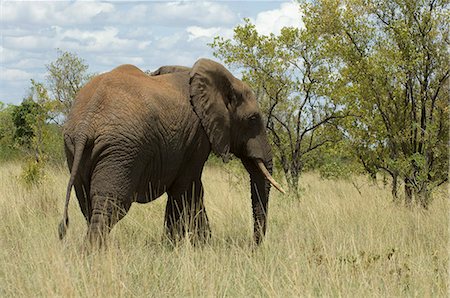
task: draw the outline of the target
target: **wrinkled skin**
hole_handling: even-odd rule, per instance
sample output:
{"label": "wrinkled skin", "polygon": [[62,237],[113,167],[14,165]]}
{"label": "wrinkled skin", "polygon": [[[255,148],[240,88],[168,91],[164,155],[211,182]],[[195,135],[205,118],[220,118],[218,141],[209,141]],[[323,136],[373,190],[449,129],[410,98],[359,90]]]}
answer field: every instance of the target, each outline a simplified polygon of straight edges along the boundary
{"label": "wrinkled skin", "polygon": [[165,228],[167,236],[174,241],[185,236],[203,240],[210,237],[210,229],[203,196],[202,171],[211,149],[226,161],[231,153],[240,158],[251,178],[250,188],[254,221],[254,241],[259,245],[266,231],[267,212],[270,184],[254,162],[260,159],[271,173],[272,167],[272,155],[259,109],[254,95],[248,86],[236,78],[220,64],[207,59],[199,59],[192,68],[180,67],[162,67],[150,77],[134,66],[124,65],[92,79],[79,93],[67,121],[64,132],[66,156],[71,174],[67,192],[65,213],[59,228],[60,238],[64,237],[68,223],[67,209],[72,183],[75,189],[80,208],[88,224],[87,238],[90,243],[101,245],[109,231],[127,212],[133,202],[147,203],[167,192],[168,198],[165,214]]}

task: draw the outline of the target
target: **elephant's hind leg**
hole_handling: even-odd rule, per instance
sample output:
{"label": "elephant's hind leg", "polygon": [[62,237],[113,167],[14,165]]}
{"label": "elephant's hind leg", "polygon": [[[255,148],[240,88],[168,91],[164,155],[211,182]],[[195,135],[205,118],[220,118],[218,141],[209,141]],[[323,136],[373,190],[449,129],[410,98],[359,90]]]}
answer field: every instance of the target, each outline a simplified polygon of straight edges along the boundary
{"label": "elephant's hind leg", "polygon": [[89,196],[89,192],[90,192],[88,187],[86,187],[87,183],[82,183],[82,181],[80,178],[76,178],[75,181],[74,186],[79,205],[82,212],[88,224],[89,224],[91,218],[92,212],[91,200],[90,200]]}
{"label": "elephant's hind leg", "polygon": [[92,215],[89,224],[87,235],[87,239],[91,246],[100,247],[105,244],[106,238],[113,226],[121,219],[125,216],[130,207],[129,205],[124,205],[121,201],[111,196],[94,195],[92,199],[92,206],[93,204]]}

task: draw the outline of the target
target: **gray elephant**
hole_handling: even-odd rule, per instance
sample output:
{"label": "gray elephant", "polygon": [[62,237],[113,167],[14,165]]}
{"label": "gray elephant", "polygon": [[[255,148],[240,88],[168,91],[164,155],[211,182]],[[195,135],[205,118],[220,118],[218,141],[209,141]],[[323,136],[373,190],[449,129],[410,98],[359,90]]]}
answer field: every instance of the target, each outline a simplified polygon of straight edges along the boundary
{"label": "gray elephant", "polygon": [[168,66],[164,66],[160,67],[156,70],[150,73],[151,76],[161,75],[170,73],[181,72],[190,71],[190,69],[189,67],[174,65],[166,65]]}
{"label": "gray elephant", "polygon": [[226,161],[231,153],[239,158],[250,175],[251,197],[254,221],[254,240],[258,245],[262,240],[266,231],[270,184],[283,191],[270,175],[272,168],[272,156],[260,110],[253,92],[246,84],[236,78],[220,64],[208,59],[200,59],[190,68],[178,69],[149,76],[134,66],[124,65],[94,78],[80,90],[69,115],[64,130],[65,150],[70,171],[70,178],[67,189],[63,218],[59,226],[60,240],[65,236],[68,223],[68,207],[72,185],[75,190],[81,210],[88,224],[87,238],[89,243],[101,245],[110,230],[127,212],[133,202],[147,203],[167,192],[168,198],[165,213],[165,230],[169,239],[176,240],[187,235],[196,239],[206,239],[210,237],[210,230],[203,197],[202,170],[211,150]]}

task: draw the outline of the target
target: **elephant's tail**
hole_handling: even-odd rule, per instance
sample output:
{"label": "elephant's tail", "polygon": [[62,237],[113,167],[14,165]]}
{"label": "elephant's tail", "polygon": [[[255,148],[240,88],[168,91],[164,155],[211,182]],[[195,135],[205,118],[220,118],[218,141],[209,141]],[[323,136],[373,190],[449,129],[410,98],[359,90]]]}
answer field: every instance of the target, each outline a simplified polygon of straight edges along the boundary
{"label": "elephant's tail", "polygon": [[65,204],[64,209],[63,218],[60,223],[58,231],[59,233],[59,239],[63,239],[66,233],[68,226],[69,222],[68,213],[68,209],[72,187],[79,168],[80,163],[84,150],[87,141],[87,137],[81,137],[76,139],[74,146],[74,156],[69,182],[67,187]]}

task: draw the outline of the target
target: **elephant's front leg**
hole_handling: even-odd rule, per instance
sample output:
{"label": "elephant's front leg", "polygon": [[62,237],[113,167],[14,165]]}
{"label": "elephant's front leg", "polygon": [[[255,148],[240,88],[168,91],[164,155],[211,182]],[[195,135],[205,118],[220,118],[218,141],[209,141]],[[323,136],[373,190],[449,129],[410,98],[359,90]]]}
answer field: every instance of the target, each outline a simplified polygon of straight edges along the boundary
{"label": "elephant's front leg", "polygon": [[204,194],[202,183],[198,180],[184,185],[175,184],[168,192],[168,201],[166,206],[165,223],[166,233],[170,240],[175,241],[179,240],[187,235],[194,243],[199,241],[203,242],[211,237],[211,232],[203,198]]}

